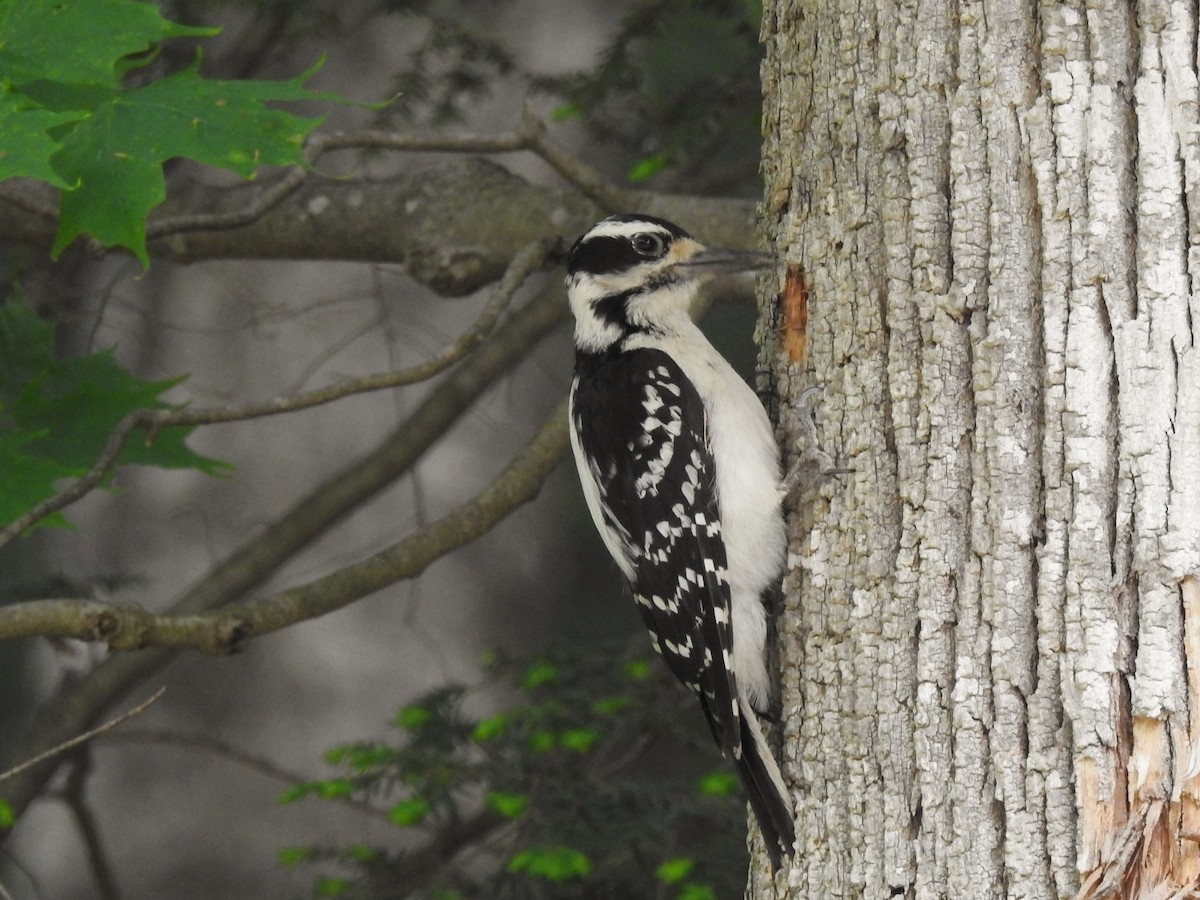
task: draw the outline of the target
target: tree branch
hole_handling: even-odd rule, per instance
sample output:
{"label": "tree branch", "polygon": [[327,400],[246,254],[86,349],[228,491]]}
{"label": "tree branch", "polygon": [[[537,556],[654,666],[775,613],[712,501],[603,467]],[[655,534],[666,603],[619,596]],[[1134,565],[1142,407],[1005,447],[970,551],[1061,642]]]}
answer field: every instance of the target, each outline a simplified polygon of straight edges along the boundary
{"label": "tree branch", "polygon": [[[257,533],[178,598],[169,612],[176,616],[200,613],[235,602],[348,513],[407,472],[464,411],[506,371],[526,356],[537,341],[566,317],[566,304],[561,284],[555,284],[544,289],[497,328],[494,334],[432,389],[416,410],[367,456],[355,461],[298,501],[274,522]],[[166,666],[179,652],[172,648],[156,648],[110,657],[93,668],[85,679],[66,683],[39,710],[27,731],[10,751],[10,759],[21,760],[36,755],[42,749],[70,739],[89,726],[123,694]],[[36,796],[55,769],[54,759],[47,759],[0,784],[0,791],[18,816]]]}
{"label": "tree branch", "polygon": [[166,688],[162,687],[146,700],[131,709],[99,726],[60,743],[27,760],[0,773],[0,782],[12,778],[46,761],[111,730],[125,721],[142,713],[163,696]]}
{"label": "tree branch", "polygon": [[353,395],[417,383],[439,374],[474,350],[493,330],[500,316],[524,281],[545,262],[551,245],[540,240],[528,246],[517,254],[474,323],[452,344],[432,359],[411,368],[351,379],[323,388],[261,402],[213,408],[193,408],[154,410],[136,410],[126,415],[112,431],[89,471],[0,530],[0,549],[40,521],[74,503],[95,488],[112,468],[133,431],[140,429],[147,431],[147,442],[152,442],[157,429],[170,426],[190,426],[237,421],[311,408]]}
{"label": "tree branch", "polygon": [[[272,207],[263,202],[263,185],[257,181],[228,188],[189,182],[173,183],[168,200],[156,210],[148,227],[153,235],[170,228],[176,231],[152,239],[148,245],[154,260],[184,263],[216,259],[322,259],[403,264],[411,278],[444,296],[463,296],[498,280],[518,250],[538,240],[573,240],[605,212],[638,210],[674,220],[716,246],[749,247],[754,243],[754,201],[624,191],[599,206],[575,190],[536,186],[483,159],[464,157],[445,160],[382,180],[308,177],[281,187]],[[21,185],[0,198],[0,237],[47,251],[55,236],[55,221],[28,212],[37,185]],[[549,162],[562,172],[570,163],[556,155]],[[240,227],[206,228],[247,219]],[[572,175],[586,184],[585,168]],[[481,209],[498,211],[495,215],[480,214]],[[206,230],[187,230],[205,223]]]}
{"label": "tree branch", "polygon": [[[147,226],[147,238],[159,238],[191,231],[229,229],[250,224],[260,218],[300,186],[309,175],[311,166],[326,152],[350,149],[371,149],[410,153],[422,152],[482,154],[530,151],[539,156],[567,181],[600,206],[609,210],[634,209],[639,205],[637,192],[621,190],[610,184],[599,171],[578,159],[550,137],[544,124],[526,104],[516,131],[494,135],[416,135],[371,130],[349,133],[313,134],[306,143],[304,166],[295,166],[268,188],[260,191],[240,209],[221,213],[196,213],[157,218]],[[25,202],[35,206],[27,196]],[[44,205],[37,210],[44,214]]]}
{"label": "tree branch", "polygon": [[91,769],[90,754],[85,749],[76,755],[70,774],[62,790],[61,798],[67,806],[79,830],[88,863],[92,873],[98,900],[119,900],[120,892],[113,868],[106,853],[98,824],[84,796],[86,781]]}
{"label": "tree branch", "polygon": [[0,607],[0,639],[38,635],[105,641],[113,651],[148,647],[193,648],[216,654],[226,654],[253,638],[332,612],[400,580],[416,577],[434,561],[481,536],[523,504],[533,499],[567,448],[566,409],[565,399],[535,436],[486,489],[454,511],[370,557],[305,584],[268,596],[198,614],[154,614],[136,606],[73,600],[37,600]]}

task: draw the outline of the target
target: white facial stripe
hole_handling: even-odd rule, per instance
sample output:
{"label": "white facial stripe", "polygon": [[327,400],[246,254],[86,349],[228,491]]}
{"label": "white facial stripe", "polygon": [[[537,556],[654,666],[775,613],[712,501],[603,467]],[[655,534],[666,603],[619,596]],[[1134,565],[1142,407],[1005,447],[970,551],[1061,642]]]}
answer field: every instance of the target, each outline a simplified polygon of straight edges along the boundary
{"label": "white facial stripe", "polygon": [[616,222],[602,221],[592,228],[585,236],[584,241],[594,237],[617,237],[632,238],[635,234],[656,233],[667,239],[671,239],[672,235],[664,229],[651,223],[620,221]]}

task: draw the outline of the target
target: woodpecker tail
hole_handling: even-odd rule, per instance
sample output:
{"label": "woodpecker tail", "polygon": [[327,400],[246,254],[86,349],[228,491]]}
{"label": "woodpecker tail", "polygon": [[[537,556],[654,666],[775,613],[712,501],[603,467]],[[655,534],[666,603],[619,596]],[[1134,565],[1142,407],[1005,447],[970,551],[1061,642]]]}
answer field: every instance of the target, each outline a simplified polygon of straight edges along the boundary
{"label": "woodpecker tail", "polygon": [[774,871],[779,871],[783,856],[792,856],[795,839],[793,808],[779,768],[766,741],[754,711],[746,704],[741,704],[741,756],[736,761],[736,767],[763,838]]}

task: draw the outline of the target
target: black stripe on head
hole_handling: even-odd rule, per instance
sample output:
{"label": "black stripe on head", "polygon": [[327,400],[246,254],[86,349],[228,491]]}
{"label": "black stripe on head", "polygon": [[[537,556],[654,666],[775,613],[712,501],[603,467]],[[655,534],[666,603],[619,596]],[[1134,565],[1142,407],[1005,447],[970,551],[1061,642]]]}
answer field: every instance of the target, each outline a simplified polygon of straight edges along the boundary
{"label": "black stripe on head", "polygon": [[[569,254],[567,270],[571,273],[584,272],[597,275],[624,271],[645,262],[647,258],[636,251],[631,242],[634,232],[622,236],[608,235],[591,236],[595,227],[576,241]],[[666,232],[669,241],[691,237],[686,231],[671,222],[652,216],[633,214],[623,214],[608,217],[597,224],[644,223],[648,226],[647,231]]]}

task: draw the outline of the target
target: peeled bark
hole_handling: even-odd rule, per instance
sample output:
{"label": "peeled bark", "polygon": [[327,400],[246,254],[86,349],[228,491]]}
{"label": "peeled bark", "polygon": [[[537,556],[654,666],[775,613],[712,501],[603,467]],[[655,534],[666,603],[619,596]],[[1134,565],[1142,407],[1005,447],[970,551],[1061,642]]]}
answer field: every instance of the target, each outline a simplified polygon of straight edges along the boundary
{"label": "peeled bark", "polygon": [[1197,4],[1164,0],[1043,3],[853,0],[828,3],[777,0],[765,10],[765,226],[789,266],[763,335],[766,366],[780,397],[781,435],[800,454],[800,392],[813,383],[824,388],[815,412],[820,441],[852,473],[825,480],[794,512],[781,632],[784,769],[795,785],[800,839],[794,866],[778,877],[779,895],[757,874],[752,897],[1185,897],[1200,889],[1200,473],[1199,228],[1188,212],[1198,208]]}

